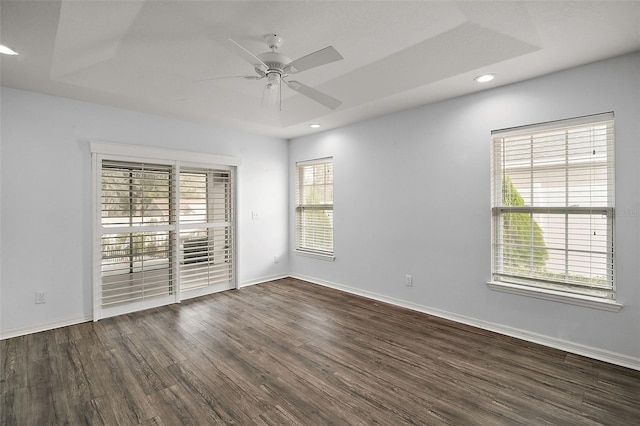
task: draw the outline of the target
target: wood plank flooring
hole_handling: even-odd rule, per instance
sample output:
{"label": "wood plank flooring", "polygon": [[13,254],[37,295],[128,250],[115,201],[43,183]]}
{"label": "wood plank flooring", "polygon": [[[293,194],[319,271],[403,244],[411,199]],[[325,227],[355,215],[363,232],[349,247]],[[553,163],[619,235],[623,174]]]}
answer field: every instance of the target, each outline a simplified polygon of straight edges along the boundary
{"label": "wood plank flooring", "polygon": [[293,279],[285,279],[196,299],[175,305],[0,341],[0,424],[7,425],[138,425],[202,425],[225,424],[250,425],[403,425],[515,425],[640,425],[640,372],[600,362]]}

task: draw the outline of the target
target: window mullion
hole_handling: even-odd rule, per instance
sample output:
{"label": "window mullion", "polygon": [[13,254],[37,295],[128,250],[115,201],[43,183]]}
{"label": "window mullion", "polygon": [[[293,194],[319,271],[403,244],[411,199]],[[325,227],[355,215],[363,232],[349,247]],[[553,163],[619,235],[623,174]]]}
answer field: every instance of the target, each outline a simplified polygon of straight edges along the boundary
{"label": "window mullion", "polygon": [[171,222],[174,226],[174,230],[170,237],[172,244],[171,251],[172,255],[173,275],[173,281],[175,302],[180,302],[181,278],[179,272],[178,274],[180,260],[179,249],[180,245],[179,238],[181,230],[179,217],[180,213],[180,207],[182,196],[180,192],[180,178],[181,162],[177,161],[172,169],[171,180],[171,198],[172,202],[171,207]]}
{"label": "window mullion", "polygon": [[[565,135],[564,140],[564,178],[565,184],[564,205],[569,208],[569,135],[567,130],[565,130],[564,135]],[[570,223],[569,218],[569,212],[565,216],[565,235],[564,239],[565,249],[564,248],[565,281],[568,282],[570,277],[569,266],[569,239],[570,235],[569,230]]]}
{"label": "window mullion", "polygon": [[[535,139],[533,135],[529,137],[530,141],[530,155],[529,153],[530,161],[530,204],[532,207],[536,207],[536,203],[534,203],[535,195],[534,168],[535,160],[534,162],[535,150]],[[533,213],[530,213],[529,218],[529,270],[533,272],[534,268],[534,222]]]}

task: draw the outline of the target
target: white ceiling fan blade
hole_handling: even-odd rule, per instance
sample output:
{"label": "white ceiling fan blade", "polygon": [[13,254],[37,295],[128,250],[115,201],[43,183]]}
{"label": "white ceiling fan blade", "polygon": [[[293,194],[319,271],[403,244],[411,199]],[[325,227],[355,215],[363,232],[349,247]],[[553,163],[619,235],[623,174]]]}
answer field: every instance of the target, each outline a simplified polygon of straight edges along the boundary
{"label": "white ceiling fan blade", "polygon": [[229,79],[240,79],[255,80],[259,80],[264,78],[264,76],[225,76],[223,77],[216,77],[203,79],[195,80],[195,82],[201,82],[218,80]]}
{"label": "white ceiling fan blade", "polygon": [[331,109],[335,109],[339,107],[342,103],[342,102],[328,95],[308,86],[303,84],[296,81],[284,81],[291,89],[300,93]]}
{"label": "white ceiling fan blade", "polygon": [[256,56],[252,53],[236,42],[232,39],[228,39],[229,42],[228,45],[236,54],[249,63],[255,68],[264,72],[266,72],[268,68],[266,64]]}
{"label": "white ceiling fan blade", "polygon": [[285,72],[292,74],[340,60],[344,59],[336,49],[331,46],[325,48],[312,53],[297,59],[288,64],[284,69]]}

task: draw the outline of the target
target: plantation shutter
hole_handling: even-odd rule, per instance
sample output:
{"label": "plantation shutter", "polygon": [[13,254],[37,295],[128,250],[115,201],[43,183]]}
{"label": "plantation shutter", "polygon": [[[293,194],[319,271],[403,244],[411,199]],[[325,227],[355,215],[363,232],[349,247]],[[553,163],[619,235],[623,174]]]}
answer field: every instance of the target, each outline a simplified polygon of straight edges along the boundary
{"label": "plantation shutter", "polygon": [[169,296],[174,293],[174,280],[172,256],[172,237],[174,229],[171,207],[172,203],[172,171],[169,165],[103,160],[101,164],[101,266],[100,305],[104,309],[145,301],[149,299]]}
{"label": "plantation shutter", "polygon": [[240,164],[239,158],[185,151],[91,141],[93,178],[94,234],[93,267],[93,316],[94,320],[174,303],[184,299],[235,288],[235,243],[234,226],[235,190],[233,182],[236,167]]}
{"label": "plantation shutter", "polygon": [[492,214],[493,218],[492,241],[492,269],[494,281],[502,281],[607,298],[614,298],[614,125],[612,113],[608,113],[544,124],[492,132]]}
{"label": "plantation shutter", "polygon": [[188,169],[182,168],[180,172],[180,206],[179,210],[180,232],[180,284],[181,292],[193,290],[215,285],[231,286],[233,277],[233,245],[234,241],[233,228],[233,198],[232,175],[230,170],[199,169],[195,168]]}
{"label": "plantation shutter", "polygon": [[333,255],[333,163],[331,158],[297,163],[296,168],[296,250],[303,252],[315,253],[323,255]]}

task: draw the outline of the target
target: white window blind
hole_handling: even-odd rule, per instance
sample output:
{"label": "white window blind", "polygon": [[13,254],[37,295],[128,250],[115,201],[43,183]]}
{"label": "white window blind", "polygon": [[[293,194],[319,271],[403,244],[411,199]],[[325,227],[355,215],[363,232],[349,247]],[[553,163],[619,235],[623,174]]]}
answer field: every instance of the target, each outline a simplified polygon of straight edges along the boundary
{"label": "white window blind", "polygon": [[174,230],[172,223],[172,174],[171,167],[163,165],[103,160],[101,170],[101,271],[102,277],[100,289],[101,295],[101,304],[104,308],[172,294],[174,290],[172,259],[172,234]]}
{"label": "white window blind", "polygon": [[333,162],[331,158],[298,163],[296,165],[296,183],[295,187],[296,207],[296,250],[304,252],[326,255],[332,255],[334,250],[333,245]]}
{"label": "white window blind", "polygon": [[614,125],[612,113],[598,115],[492,132],[492,280],[579,294],[614,299]]}
{"label": "white window blind", "polygon": [[180,170],[180,284],[181,292],[223,283],[230,283],[233,277],[233,190],[230,170],[184,169]]}

